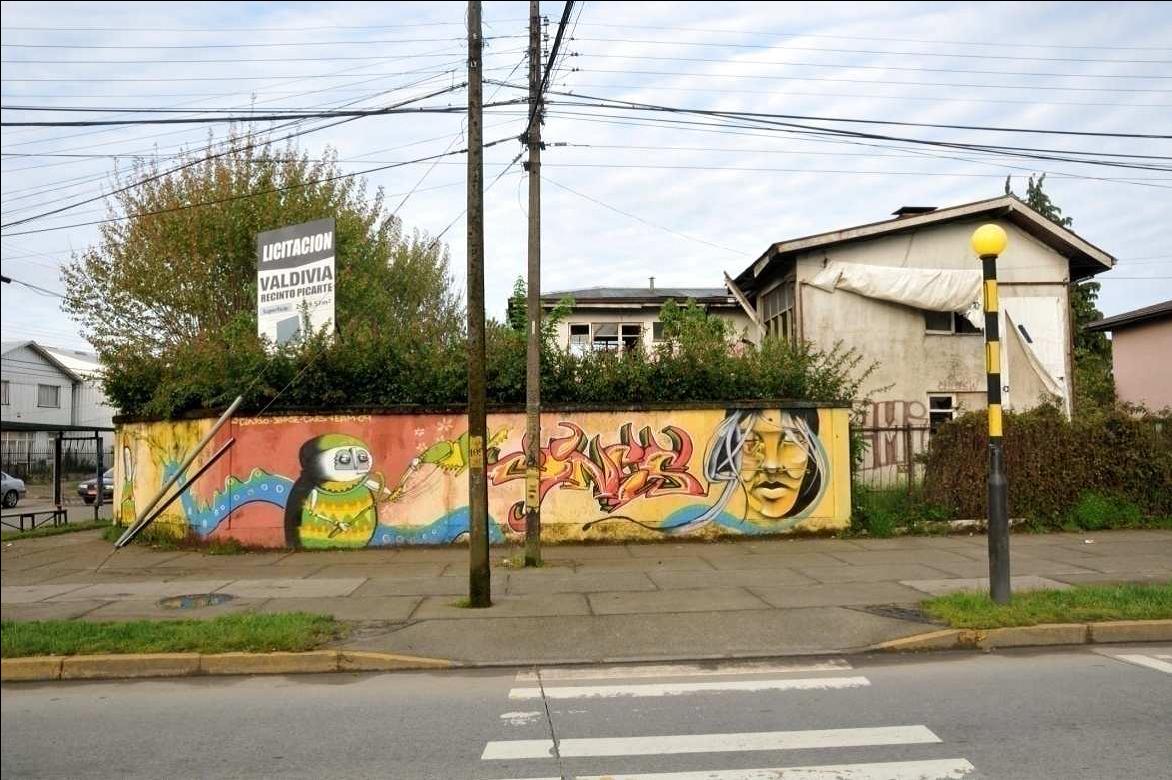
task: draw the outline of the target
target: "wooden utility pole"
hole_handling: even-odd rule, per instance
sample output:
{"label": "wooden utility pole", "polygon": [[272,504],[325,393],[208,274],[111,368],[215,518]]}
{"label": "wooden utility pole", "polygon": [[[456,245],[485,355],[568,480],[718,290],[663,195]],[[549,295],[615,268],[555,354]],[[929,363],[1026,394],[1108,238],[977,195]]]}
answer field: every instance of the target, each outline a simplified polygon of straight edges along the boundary
{"label": "wooden utility pole", "polygon": [[467,178],[467,303],[468,325],[468,453],[470,560],[469,606],[479,608],[491,606],[491,573],[489,556],[488,502],[485,445],[487,439],[485,355],[483,165],[482,84],[482,29],[480,0],[468,0],[468,129]]}
{"label": "wooden utility pole", "polygon": [[540,525],[540,394],[541,307],[540,265],[541,259],[540,202],[541,110],[540,106],[542,85],[541,64],[541,21],[539,0],[530,0],[529,39],[529,121],[526,136],[528,151],[528,246],[527,301],[528,329],[526,395],[526,484],[525,503],[526,511],[525,566],[541,566]]}

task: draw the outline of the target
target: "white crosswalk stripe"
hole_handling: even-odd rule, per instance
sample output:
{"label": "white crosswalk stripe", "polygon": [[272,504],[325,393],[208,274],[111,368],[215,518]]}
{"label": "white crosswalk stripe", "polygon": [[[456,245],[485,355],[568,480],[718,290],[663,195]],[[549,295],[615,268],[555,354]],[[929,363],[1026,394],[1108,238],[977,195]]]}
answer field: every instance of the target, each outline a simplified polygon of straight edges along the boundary
{"label": "white crosswalk stripe", "polygon": [[832,659],[824,661],[801,663],[747,662],[733,662],[708,665],[696,664],[624,665],[579,667],[548,667],[518,672],[515,678],[517,682],[536,682],[540,679],[545,682],[602,679],[624,679],[735,675],[803,673],[816,672],[849,671],[853,667],[844,659]]}
{"label": "white crosswalk stripe", "polygon": [[871,684],[865,676],[845,677],[790,678],[751,680],[731,680],[704,682],[556,687],[528,687],[511,689],[509,696],[511,700],[544,698],[551,700],[585,698],[640,697],[670,696],[694,693],[751,692],[794,690],[826,690],[865,687]]}
{"label": "white crosswalk stripe", "polygon": [[[601,757],[779,750],[816,749],[888,745],[939,743],[941,739],[924,726],[910,726],[712,734],[601,738],[563,739],[558,740],[558,754],[562,757]],[[482,759],[544,758],[553,756],[553,740],[509,740],[487,743]]]}
{"label": "white crosswalk stripe", "polygon": [[612,774],[593,776],[578,776],[577,780],[952,780],[962,778],[974,771],[975,767],[965,759],[946,759],[918,761],[828,765],[796,767],[660,773]]}
{"label": "white crosswalk stripe", "polygon": [[[537,668],[516,673],[517,686],[510,690],[508,700],[545,701],[546,710],[505,712],[501,719],[519,727],[531,726],[544,715],[553,718],[549,702],[594,700],[603,713],[624,699],[729,694],[771,694],[806,691],[847,692],[871,687],[868,677],[847,674],[853,667],[842,658],[813,661],[599,666]],[[890,753],[891,746],[942,745],[942,740],[925,725],[906,725],[737,732],[577,737],[568,734],[559,716],[555,744],[551,721],[547,739],[506,739],[486,742],[481,758],[485,763],[559,759],[586,761],[628,762],[641,756],[645,762],[668,756],[739,754],[774,751],[827,750],[888,747],[886,759],[899,757]],[[683,771],[638,771],[638,764],[590,767],[591,772],[612,768],[610,773],[562,775],[580,780],[911,780],[959,780],[977,771],[964,757],[927,757],[921,752],[904,761],[864,762],[851,762],[741,769],[709,767],[707,759],[688,759]],[[588,713],[582,709],[565,711],[565,715]],[[795,676],[821,672],[820,676]],[[533,777],[526,780],[553,780]]]}
{"label": "white crosswalk stripe", "polygon": [[1116,654],[1112,654],[1111,657],[1133,664],[1157,670],[1168,674],[1172,674],[1172,655]]}

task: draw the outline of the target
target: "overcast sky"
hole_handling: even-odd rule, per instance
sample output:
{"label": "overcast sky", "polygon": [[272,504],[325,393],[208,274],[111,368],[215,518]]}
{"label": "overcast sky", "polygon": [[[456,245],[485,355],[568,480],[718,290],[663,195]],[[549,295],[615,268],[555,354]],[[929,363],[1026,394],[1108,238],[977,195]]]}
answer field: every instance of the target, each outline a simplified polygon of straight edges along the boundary
{"label": "overcast sky", "polygon": [[[1172,131],[1172,5],[1164,3],[651,3],[579,2],[552,90],[666,106],[941,124],[1169,135]],[[748,265],[772,242],[882,219],[900,205],[951,205],[1000,195],[1008,173],[1021,194],[1029,171],[1048,171],[1047,189],[1083,237],[1120,259],[1117,269],[1102,275],[1102,310],[1109,315],[1172,298],[1172,171],[1014,158],[891,141],[812,137],[690,116],[568,105],[585,99],[554,95],[544,133],[543,288],[547,291],[594,285],[627,286],[716,286]],[[258,109],[384,105],[463,81],[464,3],[5,3],[3,7],[3,104],[119,108],[246,109],[254,98]],[[4,224],[94,196],[109,188],[114,158],[36,155],[166,155],[207,144],[207,126],[150,126],[130,128],[2,128]],[[463,117],[453,114],[363,118],[298,139],[313,156],[333,146],[349,172],[462,148]],[[486,243],[488,312],[500,317],[513,280],[525,268],[526,194],[516,141],[486,150]],[[464,159],[453,157],[369,175],[393,209],[414,188],[399,213],[407,227],[434,235],[456,220],[445,237],[459,285],[464,280]],[[106,217],[100,201],[3,229],[3,274],[60,292],[57,266],[96,239],[95,226],[72,226]],[[1172,145],[1167,139],[1126,139],[869,125],[833,125],[906,138],[1083,152],[1087,158],[1168,168]],[[55,298],[15,285],[2,286],[3,340],[32,339],[69,348],[86,346]],[[524,85],[527,6],[525,2],[486,2],[486,77]],[[517,135],[524,108],[494,108],[485,115],[486,141]],[[516,99],[521,90],[486,84],[485,100]],[[551,37],[564,4],[544,2]],[[463,91],[426,102],[465,105]],[[28,120],[28,112],[5,111],[5,121]],[[1159,160],[1106,155],[1160,155]]]}

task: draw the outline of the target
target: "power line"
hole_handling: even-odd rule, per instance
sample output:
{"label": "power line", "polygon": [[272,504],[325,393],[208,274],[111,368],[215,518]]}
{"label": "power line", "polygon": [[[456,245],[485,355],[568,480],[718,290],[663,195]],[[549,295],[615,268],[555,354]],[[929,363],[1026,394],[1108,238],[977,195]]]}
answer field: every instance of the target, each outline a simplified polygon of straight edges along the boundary
{"label": "power line", "polygon": [[[7,83],[58,82],[81,83],[151,83],[174,82],[224,81],[299,80],[338,78],[337,74],[301,75],[260,75],[252,76],[241,74],[226,76],[204,77],[174,77],[170,78],[148,77],[124,78],[0,78],[0,82]],[[404,74],[391,72],[389,73],[361,74],[377,78]],[[441,55],[413,55],[414,57],[433,56],[451,56],[460,52],[448,52]],[[484,71],[495,70],[504,70],[507,66],[490,68],[486,67]],[[518,51],[494,52],[499,55],[514,54]]]}
{"label": "power line", "polygon": [[[360,45],[378,45],[432,42],[447,42],[463,47],[466,43],[464,36],[444,37],[355,40],[313,40],[279,43],[226,43],[129,45],[99,44],[44,44],[6,43],[0,44],[0,48],[42,49],[97,50],[180,50],[236,48],[269,48],[319,46]],[[523,35],[486,35],[484,40],[493,40],[523,38]]]}
{"label": "power line", "polygon": [[745,30],[668,26],[592,23],[586,23],[585,27],[594,27],[624,29],[648,29],[653,30],[729,34],[752,36],[785,37],[801,37],[869,41],[878,40],[900,42],[922,43],[936,45],[961,45],[978,46],[983,49],[994,48],[1043,48],[1138,51],[1168,51],[1168,47],[1115,46],[1064,44],[1047,44],[1034,42],[1024,43],[989,41],[965,41],[874,36],[870,35],[863,36],[820,34],[811,32]]}
{"label": "power line", "polygon": [[[319,24],[311,26],[269,27],[131,27],[119,26],[115,27],[97,26],[5,26],[6,30],[40,31],[47,32],[79,32],[102,31],[125,32],[291,32],[309,31],[316,32],[324,29],[359,30],[373,30],[449,26],[463,27],[465,22],[422,22],[385,25],[335,25]],[[528,20],[522,19],[495,20],[496,24],[518,23]]]}
{"label": "power line", "polygon": [[1070,62],[1116,64],[1172,64],[1172,60],[1111,59],[1068,57],[1038,57],[997,55],[986,52],[972,53],[954,53],[891,51],[864,49],[852,49],[785,45],[734,43],[723,42],[633,39],[621,38],[600,38],[584,37],[576,40],[597,42],[634,43],[648,45],[686,46],[729,48],[762,49],[783,48],[787,50],[853,54],[860,54],[993,60],[1049,62]]}
{"label": "power line", "polygon": [[[526,138],[532,130],[534,121],[540,112],[545,93],[548,87],[550,75],[565,33],[567,24],[574,4],[573,0],[567,0],[564,4],[562,14],[551,50],[550,55],[547,60],[538,92],[538,100],[529,109],[529,116],[524,134]],[[501,86],[505,85],[502,81]]]}

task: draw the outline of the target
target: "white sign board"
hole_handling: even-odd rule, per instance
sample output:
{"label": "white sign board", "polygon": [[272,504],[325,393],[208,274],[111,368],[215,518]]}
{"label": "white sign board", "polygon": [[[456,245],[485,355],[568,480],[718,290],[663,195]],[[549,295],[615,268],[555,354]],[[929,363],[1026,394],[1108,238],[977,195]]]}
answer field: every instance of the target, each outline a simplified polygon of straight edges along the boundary
{"label": "white sign board", "polygon": [[258,334],[280,346],[300,336],[304,325],[304,315],[308,314],[308,322],[314,333],[324,328],[332,333],[335,313],[335,219],[329,218],[260,233],[257,237],[257,258]]}

